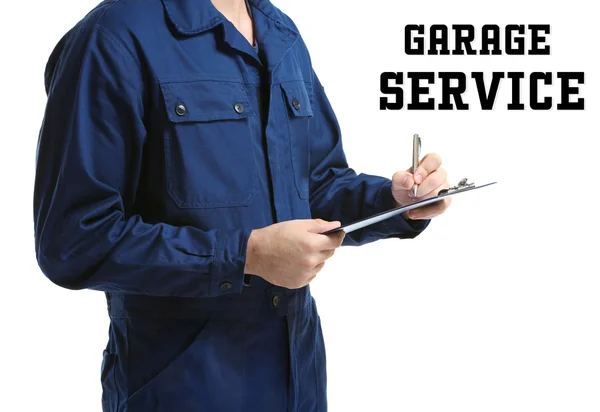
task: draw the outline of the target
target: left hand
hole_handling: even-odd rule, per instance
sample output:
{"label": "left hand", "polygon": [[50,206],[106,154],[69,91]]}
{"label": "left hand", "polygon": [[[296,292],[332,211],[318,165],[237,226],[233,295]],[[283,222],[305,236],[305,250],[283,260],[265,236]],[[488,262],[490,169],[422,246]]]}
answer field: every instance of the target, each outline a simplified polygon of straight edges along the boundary
{"label": "left hand", "polygon": [[[394,174],[392,178],[392,194],[398,206],[404,206],[416,201],[436,196],[439,191],[450,187],[447,180],[447,173],[441,166],[442,162],[441,157],[434,153],[426,155],[421,161],[414,176],[411,172],[412,167],[404,171],[399,171]],[[447,198],[441,201],[409,211],[404,213],[404,217],[415,220],[429,219],[444,213],[451,203],[452,198]],[[412,196],[412,189],[415,184],[419,185],[416,198]]]}

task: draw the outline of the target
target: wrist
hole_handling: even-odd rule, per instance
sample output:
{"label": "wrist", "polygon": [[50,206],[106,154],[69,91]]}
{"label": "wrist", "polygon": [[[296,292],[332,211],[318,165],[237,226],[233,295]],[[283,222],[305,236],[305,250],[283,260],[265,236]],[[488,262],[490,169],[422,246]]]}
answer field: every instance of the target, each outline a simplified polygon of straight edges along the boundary
{"label": "wrist", "polygon": [[244,269],[244,273],[251,274],[259,276],[259,259],[260,239],[262,233],[260,229],[252,231],[249,237],[247,245],[246,256],[246,260]]}

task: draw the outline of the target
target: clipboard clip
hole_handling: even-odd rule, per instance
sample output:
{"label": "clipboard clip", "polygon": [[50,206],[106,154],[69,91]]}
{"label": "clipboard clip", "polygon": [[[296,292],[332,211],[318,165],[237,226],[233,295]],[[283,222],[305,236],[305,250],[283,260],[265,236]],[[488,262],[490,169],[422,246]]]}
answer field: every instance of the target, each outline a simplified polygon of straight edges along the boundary
{"label": "clipboard clip", "polygon": [[448,188],[449,189],[443,189],[438,192],[438,196],[445,195],[447,194],[456,192],[467,188],[474,187],[476,183],[468,183],[468,179],[466,178],[462,178],[456,186]]}

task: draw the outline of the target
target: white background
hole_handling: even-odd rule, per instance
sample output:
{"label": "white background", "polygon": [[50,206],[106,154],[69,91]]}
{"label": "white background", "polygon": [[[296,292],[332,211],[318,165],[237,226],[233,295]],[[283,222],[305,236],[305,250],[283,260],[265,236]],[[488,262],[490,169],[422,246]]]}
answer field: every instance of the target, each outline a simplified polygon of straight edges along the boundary
{"label": "white background", "polygon": [[[548,2],[536,1],[471,2],[465,1],[390,1],[348,2],[315,0],[279,1],[275,3],[295,19],[308,45],[316,68],[341,123],[347,157],[355,170],[388,176],[410,166],[411,135],[418,132],[423,138],[423,151],[441,153],[452,184],[465,176],[479,184],[497,179],[496,186],[456,197],[449,211],[415,240],[387,240],[359,248],[344,248],[328,263],[311,288],[320,308],[328,353],[330,411],[480,412],[503,411],[600,411],[600,285],[598,265],[598,100],[599,92],[596,18],[591,1]],[[100,363],[108,329],[104,295],[94,291],[69,292],[53,285],[39,272],[34,255],[32,203],[36,142],[45,104],[43,73],[46,59],[61,36],[97,3],[93,0],[49,0],[4,3],[0,39],[2,47],[0,119],[4,149],[0,152],[2,200],[1,250],[2,296],[0,303],[1,324],[0,411],[100,411]],[[384,71],[483,71],[488,82],[493,71],[553,71],[585,71],[586,81],[580,92],[586,99],[586,111],[506,111],[511,84],[503,79],[494,111],[481,112],[472,80],[465,95],[470,111],[379,111],[379,74]],[[499,24],[550,24],[552,56],[406,56],[403,47],[405,24]],[[558,96],[559,84],[542,88],[550,95]],[[529,81],[524,80],[522,98],[527,106]],[[433,88],[432,95],[440,100],[439,88]]]}

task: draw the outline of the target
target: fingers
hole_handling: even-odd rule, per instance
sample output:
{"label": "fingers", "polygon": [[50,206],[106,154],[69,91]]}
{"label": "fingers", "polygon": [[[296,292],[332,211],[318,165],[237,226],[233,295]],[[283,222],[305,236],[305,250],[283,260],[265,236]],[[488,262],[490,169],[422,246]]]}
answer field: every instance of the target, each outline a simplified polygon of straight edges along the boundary
{"label": "fingers", "polygon": [[330,222],[320,219],[310,219],[306,221],[307,227],[308,232],[317,234],[320,233],[337,228],[342,224],[338,221],[334,221]]}
{"label": "fingers", "polygon": [[333,250],[327,250],[319,252],[318,256],[320,261],[323,262],[333,256],[335,252],[335,249],[331,249]]}
{"label": "fingers", "polygon": [[311,282],[316,278],[317,274],[321,271],[325,264],[325,262],[323,261],[317,265],[313,268],[312,268],[310,277],[309,277],[301,284],[297,286],[291,288],[299,288],[303,287]]}
{"label": "fingers", "polygon": [[422,207],[412,210],[408,213],[408,217],[413,220],[419,220],[430,219],[444,213],[451,203],[452,198],[445,198],[444,200]]}
{"label": "fingers", "polygon": [[301,262],[301,265],[305,271],[308,271],[316,274],[323,266],[325,261],[333,256],[336,250],[341,244],[345,236],[344,232],[340,231],[329,235],[313,235],[309,236],[309,242],[303,246],[304,248],[305,255]]}
{"label": "fingers", "polygon": [[305,256],[303,260],[301,261],[301,265],[305,271],[308,271],[312,273],[316,273],[315,270],[320,267],[322,268],[325,261],[333,256],[335,252],[335,249],[330,251],[325,251]]}
{"label": "fingers", "polygon": [[429,175],[441,167],[442,161],[441,157],[438,154],[432,153],[426,155],[421,161],[414,176],[415,184],[421,185],[428,175]]}
{"label": "fingers", "polygon": [[[423,188],[419,187],[417,197],[422,197],[428,194],[435,188],[439,186],[447,177],[445,170],[441,169],[442,159],[438,154],[430,153],[425,156],[421,161],[415,173],[412,173],[412,167],[404,171],[397,171],[392,177],[392,189],[398,191],[403,190],[407,191],[411,190],[414,184],[425,186]],[[437,174],[431,181],[427,181],[433,174]],[[440,175],[435,173],[440,171]]]}
{"label": "fingers", "polygon": [[447,173],[445,169],[439,168],[427,176],[419,186],[416,197],[421,198],[425,198],[429,197],[436,196],[439,191],[446,182],[447,180]]}
{"label": "fingers", "polygon": [[314,268],[314,274],[309,280],[309,282],[316,277],[317,274],[321,271],[325,264],[325,261],[322,262]]}
{"label": "fingers", "polygon": [[304,282],[302,284],[291,288],[300,288],[305,286],[314,280],[318,274],[324,266],[325,262],[322,262],[322,263],[316,266],[312,271],[312,275]]}
{"label": "fingers", "polygon": [[327,235],[320,235],[310,236],[310,250],[315,251],[321,251],[337,249],[342,243],[346,233],[341,230]]}
{"label": "fingers", "polygon": [[409,190],[413,187],[414,183],[413,175],[410,170],[404,171],[399,171],[395,173],[392,177],[392,190]]}
{"label": "fingers", "polygon": [[[452,202],[452,198],[447,198],[441,201],[409,211],[405,216],[413,220],[419,220],[430,219],[439,215],[445,212]],[[442,183],[428,193],[422,198],[429,198],[437,195],[440,190],[449,188],[449,184],[445,176]],[[429,178],[433,178],[436,173],[434,172]],[[419,187],[419,192],[421,192],[421,187]],[[435,177],[435,179],[439,179],[439,177]]]}
{"label": "fingers", "polygon": [[[430,219],[443,213],[450,205],[453,198],[447,198],[441,201],[409,211],[406,216],[413,220],[417,220]],[[445,180],[442,184],[430,192],[426,197],[431,197],[437,195],[438,192],[443,189],[447,189],[449,186],[448,182]]]}
{"label": "fingers", "polygon": [[305,277],[309,277],[301,283],[305,285],[311,282],[325,265],[325,261],[333,256],[337,248],[342,244],[345,234],[342,230],[328,235],[325,235],[309,233],[305,235],[303,240],[300,244],[304,256],[300,261],[300,265]]}

